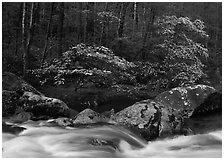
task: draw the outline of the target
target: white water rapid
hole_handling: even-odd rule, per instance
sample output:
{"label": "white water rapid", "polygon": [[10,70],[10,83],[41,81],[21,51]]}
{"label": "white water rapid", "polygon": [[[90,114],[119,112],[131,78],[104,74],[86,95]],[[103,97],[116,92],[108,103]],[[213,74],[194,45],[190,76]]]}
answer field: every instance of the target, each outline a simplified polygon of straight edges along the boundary
{"label": "white water rapid", "polygon": [[85,157],[94,158],[101,157],[105,158],[114,157],[123,157],[138,158],[142,157],[146,158],[151,157],[185,157],[189,158],[194,157],[204,157],[209,158],[222,157],[222,131],[218,130],[207,133],[188,136],[178,136],[173,138],[169,138],[148,142],[146,142],[125,128],[112,126],[113,125],[103,125],[87,127],[71,128],[64,128],[46,125],[43,121],[36,122],[30,121],[17,126],[27,128],[18,134],[6,133],[6,132],[2,134],[3,141],[2,150],[3,158],[9,157],[12,158],[22,158],[26,157],[31,158],[62,158],[66,157],[71,158],[80,158]]}

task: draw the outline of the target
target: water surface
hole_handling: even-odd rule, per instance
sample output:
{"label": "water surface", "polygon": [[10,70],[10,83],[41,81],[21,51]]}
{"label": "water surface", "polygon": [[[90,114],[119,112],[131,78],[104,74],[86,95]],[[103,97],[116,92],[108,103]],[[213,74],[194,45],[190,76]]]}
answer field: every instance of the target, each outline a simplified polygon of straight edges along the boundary
{"label": "water surface", "polygon": [[105,125],[73,128],[71,127],[63,128],[55,126],[51,126],[47,123],[43,121],[34,122],[29,120],[28,122],[17,125],[26,128],[18,134],[14,133],[3,133],[3,157],[18,158],[22,158],[26,157],[31,158],[37,157],[38,158],[80,158],[84,157],[95,158],[102,157],[106,158],[113,157],[145,158],[156,157],[185,157],[190,158],[195,157],[202,157],[209,158],[222,157],[222,132],[220,129],[206,133],[187,136],[179,136],[147,142],[130,131],[124,128],[111,125]]}

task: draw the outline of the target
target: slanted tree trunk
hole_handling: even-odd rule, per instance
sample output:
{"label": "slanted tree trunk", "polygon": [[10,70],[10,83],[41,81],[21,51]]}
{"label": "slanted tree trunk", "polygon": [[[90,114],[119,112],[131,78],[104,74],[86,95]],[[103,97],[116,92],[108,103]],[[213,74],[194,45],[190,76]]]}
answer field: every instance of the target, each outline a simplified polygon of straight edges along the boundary
{"label": "slanted tree trunk", "polygon": [[118,30],[118,36],[119,38],[123,37],[124,27],[125,21],[125,17],[126,13],[129,3],[125,2],[121,4],[120,19]]}
{"label": "slanted tree trunk", "polygon": [[62,55],[62,44],[63,34],[63,30],[64,14],[64,2],[61,2],[59,5],[59,13],[58,28],[58,40],[57,38],[58,44],[58,57],[59,59]]}
{"label": "slanted tree trunk", "polygon": [[48,23],[46,36],[45,39],[45,44],[44,49],[42,55],[42,59],[41,64],[43,64],[45,60],[46,56],[46,53],[49,41],[50,34],[51,28],[52,18],[54,5],[54,1],[53,3],[52,1],[51,5],[50,9],[51,7],[49,19]]}

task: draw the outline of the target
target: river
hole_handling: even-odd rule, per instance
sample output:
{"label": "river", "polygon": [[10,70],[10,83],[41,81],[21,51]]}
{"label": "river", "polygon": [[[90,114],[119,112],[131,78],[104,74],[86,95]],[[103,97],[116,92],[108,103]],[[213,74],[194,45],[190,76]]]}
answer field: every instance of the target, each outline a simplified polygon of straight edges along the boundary
{"label": "river", "polygon": [[92,158],[97,158],[101,157],[106,158],[114,157],[123,158],[139,158],[160,157],[158,158],[166,157],[164,158],[173,157],[182,157],[193,158],[202,157],[209,158],[222,157],[222,132],[220,129],[206,133],[187,136],[179,136],[162,139],[158,139],[154,141],[147,142],[130,131],[122,127],[104,124],[102,125],[95,125],[75,128],[73,127],[68,127],[64,128],[50,125],[44,121],[29,121],[17,125],[26,129],[17,134],[13,133],[3,132],[2,137],[3,157],[18,158],[36,158],[81,158],[85,157]]}

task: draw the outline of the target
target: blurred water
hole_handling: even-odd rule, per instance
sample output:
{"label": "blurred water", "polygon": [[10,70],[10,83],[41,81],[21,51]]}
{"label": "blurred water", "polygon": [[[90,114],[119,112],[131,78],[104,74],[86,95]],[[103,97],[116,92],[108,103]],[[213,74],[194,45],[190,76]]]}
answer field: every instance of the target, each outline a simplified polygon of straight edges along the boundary
{"label": "blurred water", "polygon": [[142,157],[146,158],[151,157],[204,157],[209,158],[222,157],[222,131],[220,130],[213,131],[208,133],[188,136],[180,136],[173,138],[166,138],[166,139],[147,142],[125,128],[108,125],[104,125],[76,128],[63,128],[52,126],[47,126],[42,122],[29,122],[19,125],[27,129],[16,135],[8,133],[3,133],[3,157],[20,158],[26,157],[33,158],[35,157],[40,158],[61,158],[65,157],[72,158],[79,158],[84,157],[95,158],[102,157],[106,158],[113,157],[124,157],[137,158]]}

